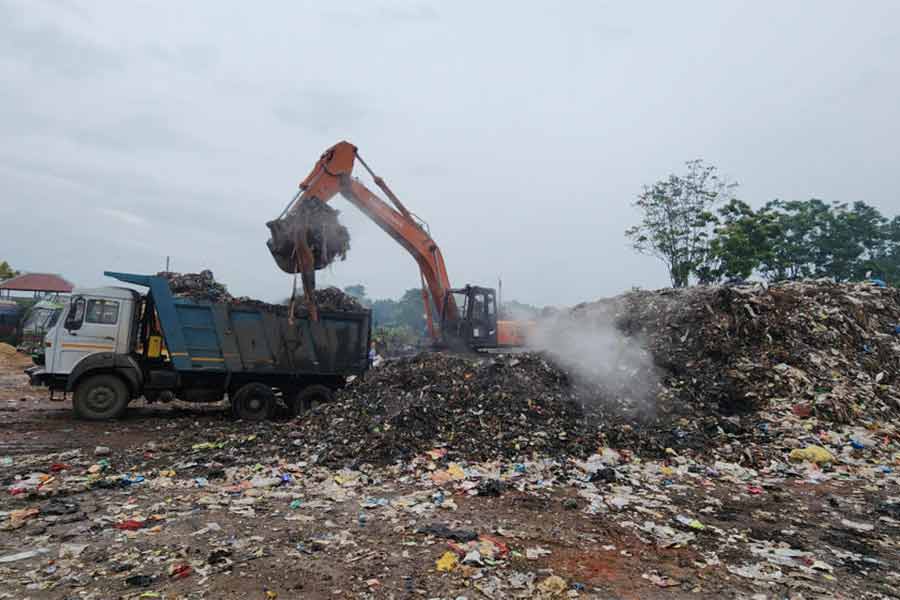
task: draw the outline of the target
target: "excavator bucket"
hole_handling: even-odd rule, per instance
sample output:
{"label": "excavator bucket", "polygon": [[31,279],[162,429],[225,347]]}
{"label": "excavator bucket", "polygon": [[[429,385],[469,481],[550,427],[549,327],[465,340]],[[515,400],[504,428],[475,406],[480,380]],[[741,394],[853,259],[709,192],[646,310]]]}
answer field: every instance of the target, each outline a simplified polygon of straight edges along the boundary
{"label": "excavator bucket", "polygon": [[[277,265],[286,273],[301,275],[304,296],[312,320],[318,320],[318,312],[315,301],[315,271],[326,267],[339,258],[343,261],[349,248],[349,231],[337,221],[339,212],[315,197],[305,198],[301,195],[298,200],[279,218],[266,223],[271,235],[267,245]],[[291,309],[293,312],[293,295]]]}
{"label": "excavator bucket", "polygon": [[[344,260],[350,247],[350,233],[338,220],[339,212],[317,198],[301,198],[282,217],[266,223],[271,235],[267,245],[276,263],[284,272],[293,274],[305,271],[304,266],[318,270],[326,267],[338,259]],[[311,255],[312,265],[304,265],[303,261],[307,252]]]}

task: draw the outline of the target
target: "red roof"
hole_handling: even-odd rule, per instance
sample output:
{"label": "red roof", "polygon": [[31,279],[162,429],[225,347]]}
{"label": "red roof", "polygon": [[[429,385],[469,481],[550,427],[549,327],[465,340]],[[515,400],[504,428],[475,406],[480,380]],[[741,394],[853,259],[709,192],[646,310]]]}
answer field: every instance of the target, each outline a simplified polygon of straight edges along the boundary
{"label": "red roof", "polygon": [[45,273],[27,273],[9,279],[0,284],[0,290],[69,293],[73,290],[74,285],[58,275]]}

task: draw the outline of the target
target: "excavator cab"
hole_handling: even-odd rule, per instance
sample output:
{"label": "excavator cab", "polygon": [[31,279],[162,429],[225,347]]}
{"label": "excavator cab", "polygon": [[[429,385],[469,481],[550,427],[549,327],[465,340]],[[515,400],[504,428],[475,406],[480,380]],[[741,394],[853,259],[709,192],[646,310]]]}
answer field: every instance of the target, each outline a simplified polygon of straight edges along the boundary
{"label": "excavator cab", "polygon": [[[463,288],[449,290],[443,304],[445,309],[441,319],[441,333],[445,346],[461,346],[473,349],[490,348],[497,348],[497,317],[496,294],[494,289],[468,285]],[[455,311],[450,308],[455,306]]]}

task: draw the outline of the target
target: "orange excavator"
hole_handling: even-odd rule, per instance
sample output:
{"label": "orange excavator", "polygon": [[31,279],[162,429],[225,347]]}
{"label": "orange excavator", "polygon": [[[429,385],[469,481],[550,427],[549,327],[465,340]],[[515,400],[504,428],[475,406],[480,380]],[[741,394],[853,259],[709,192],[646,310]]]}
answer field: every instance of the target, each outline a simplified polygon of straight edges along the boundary
{"label": "orange excavator", "polygon": [[[411,254],[420,269],[425,318],[429,335],[436,346],[477,350],[523,345],[528,325],[522,322],[498,320],[497,296],[495,290],[488,287],[469,285],[453,288],[450,283],[441,250],[419,219],[405,207],[381,177],[377,176],[361,157],[356,147],[343,140],[327,150],[320,158],[310,173],[299,185],[299,191],[277,220],[267,223],[272,234],[268,246],[280,268],[289,273],[300,273],[307,298],[315,284],[315,269],[321,267],[320,254],[316,254],[301,236],[288,240],[291,251],[286,256],[284,235],[278,235],[279,226],[295,218],[305,203],[326,203],[339,193],[372,220]],[[351,174],[356,160],[362,165],[389,200],[390,205]]]}

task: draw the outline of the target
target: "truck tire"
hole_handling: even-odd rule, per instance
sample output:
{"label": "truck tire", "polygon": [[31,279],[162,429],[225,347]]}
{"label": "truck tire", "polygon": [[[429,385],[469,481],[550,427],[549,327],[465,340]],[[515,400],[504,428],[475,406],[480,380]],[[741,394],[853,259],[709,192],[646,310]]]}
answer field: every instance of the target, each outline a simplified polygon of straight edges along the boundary
{"label": "truck tire", "polygon": [[290,403],[289,407],[293,416],[298,416],[306,412],[323,403],[329,402],[333,400],[333,391],[325,385],[315,384],[306,387],[296,394]]}
{"label": "truck tire", "polygon": [[111,374],[100,374],[89,376],[78,382],[73,398],[73,407],[76,417],[88,420],[107,420],[120,417],[124,412],[129,401],[128,389],[123,379]]}
{"label": "truck tire", "polygon": [[271,387],[261,383],[248,383],[240,388],[231,399],[233,412],[236,418],[251,421],[261,421],[272,418],[275,407],[275,395]]}

